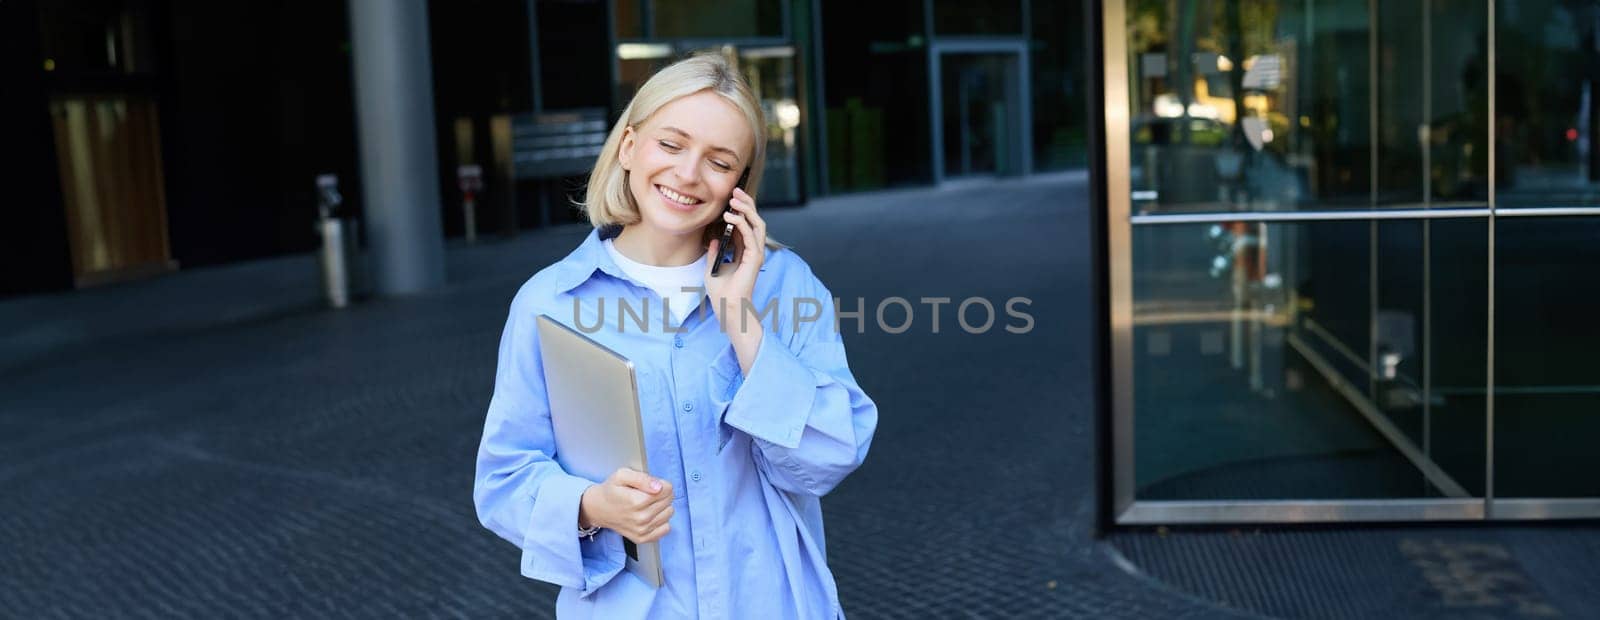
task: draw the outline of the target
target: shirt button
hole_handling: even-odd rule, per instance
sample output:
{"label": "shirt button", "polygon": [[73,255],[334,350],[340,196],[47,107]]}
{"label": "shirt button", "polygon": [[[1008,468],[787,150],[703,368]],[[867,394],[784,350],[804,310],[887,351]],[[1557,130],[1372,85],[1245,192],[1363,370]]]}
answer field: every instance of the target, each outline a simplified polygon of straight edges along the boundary
{"label": "shirt button", "polygon": [[702,477],[699,471],[695,471],[691,473],[690,478],[692,481],[697,482],[701,481]]}
{"label": "shirt button", "polygon": [[684,340],[680,337],[674,337],[674,341],[673,343],[675,348],[682,349],[685,345]]}
{"label": "shirt button", "polygon": [[687,401],[682,404],[682,408],[685,413],[693,411],[694,406],[692,402],[687,402]]}

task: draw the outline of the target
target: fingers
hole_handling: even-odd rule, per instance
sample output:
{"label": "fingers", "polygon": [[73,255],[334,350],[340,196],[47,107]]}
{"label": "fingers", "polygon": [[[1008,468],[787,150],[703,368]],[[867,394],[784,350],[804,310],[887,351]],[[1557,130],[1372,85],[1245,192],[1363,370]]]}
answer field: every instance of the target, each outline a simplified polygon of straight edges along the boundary
{"label": "fingers", "polygon": [[617,488],[614,503],[616,509],[626,514],[630,514],[643,512],[650,513],[658,509],[660,505],[671,502],[673,498],[670,488],[664,488],[662,492],[653,494],[639,491],[631,487],[622,486]]}
{"label": "fingers", "polygon": [[746,216],[761,235],[765,236],[766,226],[765,221],[759,214],[752,197],[743,191],[736,189],[734,196],[730,201],[730,206],[736,211]]}
{"label": "fingers", "polygon": [[658,527],[634,537],[628,537],[637,544],[644,544],[658,541],[671,531],[670,525],[664,523]]}
{"label": "fingers", "polygon": [[744,254],[749,254],[753,251],[759,252],[763,245],[749,220],[741,213],[724,213],[724,220],[734,224],[743,243]]}
{"label": "fingers", "polygon": [[633,539],[636,543],[652,542],[661,538],[670,531],[670,521],[676,511],[669,500],[665,505],[650,513],[649,517],[645,519],[639,527],[638,536]]}
{"label": "fingers", "polygon": [[613,473],[611,480],[621,486],[632,488],[644,493],[653,495],[659,493],[664,489],[668,491],[667,495],[670,497],[670,483],[653,477],[645,473],[628,468],[620,468]]}
{"label": "fingers", "polygon": [[676,512],[669,499],[660,508],[641,510],[632,514],[619,530],[626,537],[636,543],[652,542],[661,538],[670,531],[670,520]]}
{"label": "fingers", "polygon": [[[605,526],[636,542],[652,542],[661,538],[670,530],[668,523],[673,515],[673,486],[669,482],[632,469],[624,467],[615,471],[602,487],[607,487],[603,504],[606,508],[602,512],[611,516],[603,519]],[[595,518],[595,523],[601,523],[601,519]]]}
{"label": "fingers", "polygon": [[670,501],[666,504],[653,512],[648,519],[646,523],[647,530],[652,530],[668,523],[675,513],[675,509]]}
{"label": "fingers", "polygon": [[746,217],[751,224],[758,238],[765,239],[767,227],[765,221],[758,213],[753,200],[742,190],[736,190],[734,198],[730,200],[730,206],[736,212]]}

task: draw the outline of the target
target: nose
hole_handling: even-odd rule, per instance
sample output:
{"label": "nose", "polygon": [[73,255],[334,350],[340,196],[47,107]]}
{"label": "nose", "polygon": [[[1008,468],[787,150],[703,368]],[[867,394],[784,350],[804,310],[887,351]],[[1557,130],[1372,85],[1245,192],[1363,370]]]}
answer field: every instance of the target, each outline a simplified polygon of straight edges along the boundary
{"label": "nose", "polygon": [[684,158],[676,163],[673,170],[675,176],[687,185],[691,185],[700,181],[700,167],[697,161],[691,158]]}

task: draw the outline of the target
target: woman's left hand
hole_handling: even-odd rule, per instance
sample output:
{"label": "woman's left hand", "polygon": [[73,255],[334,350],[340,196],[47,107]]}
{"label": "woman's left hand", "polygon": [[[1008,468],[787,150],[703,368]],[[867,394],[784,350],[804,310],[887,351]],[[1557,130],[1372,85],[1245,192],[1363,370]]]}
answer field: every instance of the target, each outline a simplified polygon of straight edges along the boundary
{"label": "woman's left hand", "polygon": [[[766,224],[757,211],[753,198],[742,189],[736,188],[729,202],[732,211],[723,213],[723,220],[736,225],[734,263],[722,266],[717,276],[711,276],[710,266],[720,255],[720,239],[711,240],[705,282],[707,293],[723,329],[738,350],[742,367],[747,347],[753,361],[755,347],[759,344],[762,326],[754,316],[745,316],[753,313],[752,298],[755,281],[765,259],[766,237]],[[752,307],[752,312],[745,312],[746,307]]]}

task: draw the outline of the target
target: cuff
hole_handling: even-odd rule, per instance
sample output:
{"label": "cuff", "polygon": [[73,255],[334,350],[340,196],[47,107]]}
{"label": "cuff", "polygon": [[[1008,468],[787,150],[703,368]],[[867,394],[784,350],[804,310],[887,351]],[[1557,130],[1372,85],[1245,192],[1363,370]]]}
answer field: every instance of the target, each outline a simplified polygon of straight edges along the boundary
{"label": "cuff", "polygon": [[578,590],[586,597],[621,571],[624,565],[623,549],[617,534],[603,529],[593,542],[580,539],[577,529],[578,509],[583,492],[595,483],[583,478],[558,472],[541,482],[535,498],[521,558],[521,573],[527,577]]}
{"label": "cuff", "polygon": [[[621,534],[608,529],[603,529],[596,533],[593,541],[579,537],[584,566],[584,584],[579,598],[586,598],[594,593],[622,571],[625,566],[625,550]],[[577,538],[576,527],[572,535]]]}
{"label": "cuff", "polygon": [[783,342],[770,332],[765,332],[748,377],[741,377],[736,355],[731,344],[713,362],[711,377],[713,402],[722,412],[722,422],[755,438],[790,449],[798,447],[810,414],[817,387],[812,371],[790,352]]}

